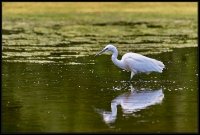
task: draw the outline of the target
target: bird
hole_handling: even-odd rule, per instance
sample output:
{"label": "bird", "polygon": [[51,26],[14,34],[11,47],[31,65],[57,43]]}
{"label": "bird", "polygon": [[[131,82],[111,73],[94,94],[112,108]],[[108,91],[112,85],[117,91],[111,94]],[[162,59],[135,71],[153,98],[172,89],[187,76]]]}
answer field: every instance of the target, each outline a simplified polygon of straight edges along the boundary
{"label": "bird", "polygon": [[162,73],[162,72],[165,67],[165,65],[161,61],[151,58],[145,56],[137,53],[129,52],[123,55],[121,59],[122,60],[118,60],[118,52],[117,48],[113,45],[112,44],[108,44],[103,50],[96,54],[95,57],[102,54],[102,53],[110,51],[112,54],[111,59],[116,66],[124,70],[131,72],[130,80],[130,82],[134,75],[135,75],[139,73],[143,73],[150,74],[151,72],[155,72]]}

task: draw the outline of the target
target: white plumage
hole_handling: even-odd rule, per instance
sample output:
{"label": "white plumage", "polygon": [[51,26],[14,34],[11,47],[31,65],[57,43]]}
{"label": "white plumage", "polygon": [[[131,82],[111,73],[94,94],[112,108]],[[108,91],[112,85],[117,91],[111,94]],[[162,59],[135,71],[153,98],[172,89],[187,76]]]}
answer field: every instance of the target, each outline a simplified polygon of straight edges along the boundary
{"label": "white plumage", "polygon": [[152,72],[157,72],[162,73],[163,68],[165,68],[165,65],[160,61],[144,56],[140,54],[130,52],[123,55],[122,59],[120,60],[117,59],[118,53],[117,49],[114,45],[108,44],[103,50],[97,54],[96,55],[96,56],[102,54],[103,52],[110,51],[112,52],[112,60],[115,65],[118,66],[118,67],[131,72],[131,80],[133,76],[134,75],[138,73],[146,73],[148,74]]}
{"label": "white plumage", "polygon": [[126,70],[131,71],[135,72],[133,73],[144,72],[146,73],[154,71],[156,72],[160,72],[161,73],[164,67],[164,64],[161,62],[157,60],[150,58],[147,57],[136,53],[128,53],[124,55],[123,56],[121,61],[125,64],[127,68]]}

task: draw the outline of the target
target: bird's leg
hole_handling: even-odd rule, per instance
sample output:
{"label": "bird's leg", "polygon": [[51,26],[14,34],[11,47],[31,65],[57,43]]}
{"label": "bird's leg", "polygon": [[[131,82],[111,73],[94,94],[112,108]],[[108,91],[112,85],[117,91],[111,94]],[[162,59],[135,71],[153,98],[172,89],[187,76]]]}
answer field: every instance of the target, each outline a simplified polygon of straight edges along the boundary
{"label": "bird's leg", "polygon": [[131,79],[133,78],[134,74],[134,72],[131,72],[131,76],[129,82],[131,86]]}
{"label": "bird's leg", "polygon": [[131,72],[130,82],[133,77],[134,75],[134,72]]}

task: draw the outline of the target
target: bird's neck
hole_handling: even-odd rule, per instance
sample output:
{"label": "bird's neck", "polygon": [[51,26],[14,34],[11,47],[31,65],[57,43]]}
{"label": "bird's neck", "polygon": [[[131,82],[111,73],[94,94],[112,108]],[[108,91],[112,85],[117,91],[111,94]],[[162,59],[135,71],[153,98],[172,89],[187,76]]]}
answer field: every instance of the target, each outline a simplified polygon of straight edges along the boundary
{"label": "bird's neck", "polygon": [[114,50],[112,56],[112,60],[114,64],[120,68],[124,69],[123,63],[121,62],[122,61],[117,59],[118,55],[118,51],[116,50]]}

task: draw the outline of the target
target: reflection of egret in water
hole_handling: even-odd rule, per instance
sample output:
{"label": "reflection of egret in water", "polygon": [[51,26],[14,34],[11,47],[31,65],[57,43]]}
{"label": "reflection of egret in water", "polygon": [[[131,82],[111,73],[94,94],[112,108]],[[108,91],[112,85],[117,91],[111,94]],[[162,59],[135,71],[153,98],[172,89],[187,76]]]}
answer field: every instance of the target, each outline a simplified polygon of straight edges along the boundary
{"label": "reflection of egret in water", "polygon": [[142,109],[144,109],[152,105],[154,105],[162,102],[164,95],[162,89],[156,90],[148,90],[148,89],[139,91],[141,90],[132,89],[132,91],[125,93],[121,95],[120,95],[113,100],[111,102],[111,112],[105,111],[98,109],[97,108],[98,113],[102,115],[105,122],[106,123],[114,123],[116,119],[117,115],[117,105],[121,105],[122,110],[124,114],[130,114],[138,111]]}

